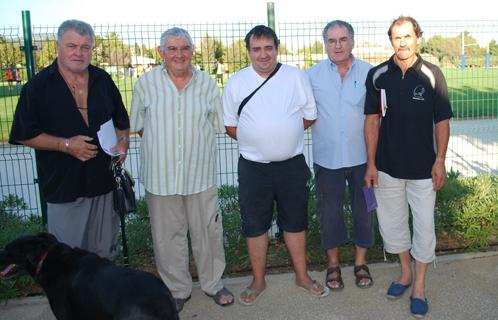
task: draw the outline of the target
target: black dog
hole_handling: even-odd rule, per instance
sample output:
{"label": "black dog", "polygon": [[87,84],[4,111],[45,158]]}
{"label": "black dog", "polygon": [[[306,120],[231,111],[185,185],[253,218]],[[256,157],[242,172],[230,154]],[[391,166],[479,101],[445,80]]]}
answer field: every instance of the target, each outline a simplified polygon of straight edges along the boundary
{"label": "black dog", "polygon": [[27,236],[21,237],[7,244],[4,251],[0,253],[1,278],[7,278],[17,271],[26,271],[40,284],[46,293],[53,313],[58,320],[102,320],[107,319],[132,320],[175,320],[179,319],[173,298],[169,290],[160,279],[149,273],[117,266],[108,260],[78,248],[71,248],[65,244],[58,242],[53,235],[46,233],[41,233],[36,236]]}

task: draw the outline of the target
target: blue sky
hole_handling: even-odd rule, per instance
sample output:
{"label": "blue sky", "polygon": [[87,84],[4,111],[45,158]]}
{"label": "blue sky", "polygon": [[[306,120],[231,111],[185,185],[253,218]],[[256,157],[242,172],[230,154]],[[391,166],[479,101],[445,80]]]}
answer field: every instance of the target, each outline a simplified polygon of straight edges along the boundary
{"label": "blue sky", "polygon": [[[83,20],[93,24],[98,23],[151,23],[180,22],[266,21],[266,0],[224,0],[218,1],[208,0],[53,0],[1,0],[0,26],[13,26],[22,24],[21,10],[30,10],[32,25],[59,25],[62,21],[73,18]],[[386,0],[296,0],[275,0],[276,19],[280,21],[321,21],[339,19],[354,21],[372,20],[377,21],[389,21],[401,14],[410,15],[419,20],[466,20],[480,19],[497,20],[496,10],[490,8],[491,0],[472,0],[470,6],[457,5],[457,1],[439,0],[398,1]]]}

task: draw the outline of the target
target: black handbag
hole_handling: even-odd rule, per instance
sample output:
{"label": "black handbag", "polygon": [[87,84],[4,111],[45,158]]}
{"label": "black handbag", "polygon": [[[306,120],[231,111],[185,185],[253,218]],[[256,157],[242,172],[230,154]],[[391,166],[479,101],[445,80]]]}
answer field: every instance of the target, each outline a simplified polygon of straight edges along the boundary
{"label": "black handbag", "polygon": [[114,205],[114,209],[121,215],[125,215],[128,213],[136,211],[135,187],[134,189],[135,182],[128,171],[118,162],[114,160],[112,167],[115,180],[115,187],[113,195]]}
{"label": "black handbag", "polygon": [[126,222],[125,217],[127,213],[136,211],[135,189],[134,188],[135,182],[129,173],[116,158],[116,159],[112,161],[112,169],[116,185],[113,194],[114,209],[120,217],[121,233],[123,252],[123,260],[124,266],[129,267],[129,259],[125,226],[126,226]]}

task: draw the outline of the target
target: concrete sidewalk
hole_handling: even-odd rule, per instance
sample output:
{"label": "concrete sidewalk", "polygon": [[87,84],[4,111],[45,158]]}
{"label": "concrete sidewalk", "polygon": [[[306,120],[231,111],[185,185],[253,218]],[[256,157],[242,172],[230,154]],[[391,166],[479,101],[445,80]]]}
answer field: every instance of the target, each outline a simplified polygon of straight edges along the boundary
{"label": "concrete sidewalk", "polygon": [[[347,267],[342,270],[345,287],[344,291],[331,293],[328,297],[320,299],[314,298],[295,286],[293,274],[268,275],[267,280],[267,288],[262,297],[255,306],[247,307],[237,303],[227,308],[219,307],[196,286],[189,301],[180,315],[182,320],[191,319],[199,320],[206,319],[268,319],[275,320],[352,319],[356,320],[367,319],[412,319],[409,310],[409,292],[399,300],[390,301],[385,298],[386,290],[390,283],[397,278],[399,269],[397,263],[377,263],[369,266],[375,282],[374,287],[367,289],[359,289],[355,286],[352,267]],[[453,320],[466,319],[493,320],[498,319],[498,252],[458,254],[438,257],[436,267],[430,265],[427,282],[427,293],[430,309],[426,319],[449,319]],[[0,320],[54,320],[45,298],[40,297],[11,300],[0,306]],[[249,284],[251,277],[225,279],[225,285],[237,295]],[[313,277],[323,282],[325,271],[321,272],[311,272]]]}

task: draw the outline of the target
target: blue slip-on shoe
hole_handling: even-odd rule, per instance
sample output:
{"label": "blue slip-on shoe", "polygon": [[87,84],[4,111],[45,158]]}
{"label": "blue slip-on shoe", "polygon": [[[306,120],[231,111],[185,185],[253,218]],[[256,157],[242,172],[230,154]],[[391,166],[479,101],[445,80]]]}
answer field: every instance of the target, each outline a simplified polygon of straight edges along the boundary
{"label": "blue slip-on shoe", "polygon": [[404,285],[399,283],[395,283],[393,282],[388,289],[386,296],[387,298],[392,299],[397,299],[401,297],[404,293],[411,285],[411,284]]}
{"label": "blue slip-on shoe", "polygon": [[423,299],[410,297],[410,310],[413,316],[417,318],[424,318],[427,313],[429,308],[427,299]]}

